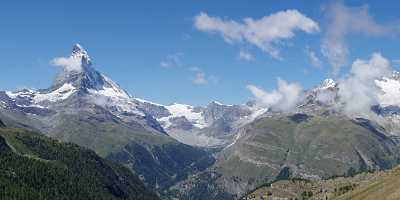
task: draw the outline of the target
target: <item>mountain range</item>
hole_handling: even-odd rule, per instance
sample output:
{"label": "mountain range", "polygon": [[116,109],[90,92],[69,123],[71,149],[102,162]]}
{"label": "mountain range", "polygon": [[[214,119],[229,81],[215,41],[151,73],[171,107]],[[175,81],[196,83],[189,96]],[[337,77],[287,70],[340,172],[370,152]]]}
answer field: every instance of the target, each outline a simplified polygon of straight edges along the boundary
{"label": "mountain range", "polygon": [[75,67],[62,69],[49,88],[36,90],[28,89],[0,92],[0,119],[9,127],[29,129],[40,132],[52,138],[65,142],[69,142],[91,149],[104,158],[127,167],[141,179],[149,189],[156,191],[163,198],[177,197],[181,199],[236,199],[260,185],[280,179],[297,178],[312,180],[319,180],[341,175],[350,175],[364,171],[388,169],[399,164],[400,108],[398,102],[392,99],[400,95],[400,77],[395,71],[391,77],[381,77],[374,82],[382,92],[377,103],[371,107],[371,112],[367,114],[349,114],[342,107],[339,84],[331,79],[326,79],[320,86],[304,91],[304,98],[298,101],[293,111],[283,111],[275,110],[255,100],[238,105],[227,105],[214,101],[205,106],[194,106],[176,103],[169,105],[164,105],[134,97],[109,78],[96,70],[88,53],[80,44],[73,45],[72,54],[64,59]]}

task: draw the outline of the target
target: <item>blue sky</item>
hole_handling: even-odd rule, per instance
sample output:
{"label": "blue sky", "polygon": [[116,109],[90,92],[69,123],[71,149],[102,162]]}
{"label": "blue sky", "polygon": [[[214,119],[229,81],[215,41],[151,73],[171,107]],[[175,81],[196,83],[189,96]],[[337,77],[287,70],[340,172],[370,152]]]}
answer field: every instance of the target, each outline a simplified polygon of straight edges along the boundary
{"label": "blue sky", "polygon": [[[277,78],[300,84],[306,89],[316,85],[326,78],[331,77],[339,79],[347,74],[353,61],[358,58],[368,60],[373,52],[379,52],[391,62],[396,69],[400,58],[398,30],[400,25],[398,12],[399,4],[395,1],[380,2],[376,1],[306,1],[256,1],[163,1],[105,1],[24,1],[17,0],[0,2],[0,28],[1,32],[0,55],[0,90],[11,90],[25,87],[38,88],[47,88],[51,83],[55,75],[60,69],[49,64],[52,58],[69,55],[73,44],[78,42],[84,46],[94,61],[95,67],[118,83],[132,95],[152,101],[167,104],[175,102],[202,105],[214,100],[229,104],[243,103],[252,98],[252,94],[246,87],[251,84],[268,91],[273,90],[276,86]],[[270,53],[257,46],[255,42],[247,41],[245,32],[242,39],[227,41],[226,30],[214,24],[207,24],[207,30],[197,27],[195,21],[202,12],[212,21],[219,21],[224,24],[234,22],[244,26],[243,18],[251,18],[255,21],[289,10],[296,11],[316,24],[319,30],[314,29],[310,33],[296,28],[290,30],[295,34],[289,38],[266,38],[271,40],[270,45],[279,52],[280,59],[274,58]],[[326,38],[335,42],[339,39],[347,48],[347,61],[340,68],[339,73],[334,74],[330,58],[321,52],[321,45]],[[350,23],[339,33],[334,32],[343,22],[333,21],[345,13],[339,11],[332,11],[335,5],[354,14],[359,12],[361,17],[347,16]],[[311,51],[319,61],[321,66],[313,66],[309,56]],[[240,51],[249,53],[254,59],[249,61],[239,57]],[[270,31],[269,27],[254,27],[254,33]],[[329,39],[330,31],[339,36]],[[297,27],[305,27],[300,23]],[[283,18],[282,23],[287,24]]]}

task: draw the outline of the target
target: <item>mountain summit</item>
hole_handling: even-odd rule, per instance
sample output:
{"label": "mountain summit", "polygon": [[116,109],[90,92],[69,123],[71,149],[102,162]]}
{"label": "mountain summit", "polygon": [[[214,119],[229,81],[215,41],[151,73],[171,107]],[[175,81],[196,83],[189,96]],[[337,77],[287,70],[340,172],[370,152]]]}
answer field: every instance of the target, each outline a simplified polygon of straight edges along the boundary
{"label": "mountain summit", "polygon": [[87,52],[81,45],[77,43],[77,44],[74,45],[72,51],[71,57],[77,58],[83,61],[81,62],[84,63],[88,65],[91,65],[91,61],[89,56]]}
{"label": "mountain summit", "polygon": [[[72,86],[78,91],[89,93],[94,91],[109,90],[104,94],[108,94],[112,93],[114,95],[121,96],[129,98],[129,95],[115,83],[111,80],[97,71],[92,67],[92,62],[89,55],[85,49],[79,44],[75,44],[72,49],[71,57],[65,58],[58,58],[66,61],[64,69],[58,74],[56,79],[53,85],[50,89],[52,91],[56,90],[67,85]],[[70,70],[70,65],[79,65],[72,68],[75,70]]]}

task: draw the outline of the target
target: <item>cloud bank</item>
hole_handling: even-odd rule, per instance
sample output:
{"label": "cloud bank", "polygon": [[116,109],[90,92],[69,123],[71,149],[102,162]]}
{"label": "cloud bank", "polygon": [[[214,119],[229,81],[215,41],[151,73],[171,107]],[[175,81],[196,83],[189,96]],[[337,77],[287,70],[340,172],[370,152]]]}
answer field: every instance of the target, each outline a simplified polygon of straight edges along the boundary
{"label": "cloud bank", "polygon": [[244,18],[242,23],[232,20],[227,20],[216,17],[209,16],[207,13],[202,12],[194,18],[194,27],[200,31],[220,34],[227,43],[241,43],[246,42],[259,48],[270,55],[275,58],[280,59],[280,53],[276,45],[284,40],[293,38],[295,35],[294,31],[299,30],[308,33],[315,33],[320,31],[319,27],[317,23],[296,10],[288,10],[275,13],[268,16],[265,16],[260,19]]}
{"label": "cloud bank", "polygon": [[[380,104],[384,94],[381,88],[377,86],[383,81],[388,81],[383,77],[391,77],[393,70],[389,60],[381,55],[380,53],[372,53],[370,60],[357,59],[353,62],[350,73],[339,80],[336,86],[338,90],[327,89],[335,86],[334,80],[328,79],[320,86],[321,90],[316,97],[316,100],[329,105],[334,105],[334,108],[344,111],[344,113],[351,116],[356,115],[367,115],[371,114],[371,107]],[[277,84],[277,88],[271,91],[265,91],[253,85],[248,85],[247,87],[255,98],[258,104],[261,106],[269,108],[274,111],[290,112],[295,111],[296,107],[305,99],[305,93],[301,86],[297,83],[289,83],[281,79],[278,79]]]}
{"label": "cloud bank", "polygon": [[299,84],[295,83],[288,83],[281,79],[277,79],[277,89],[273,90],[269,92],[261,89],[253,85],[248,85],[247,87],[253,95],[258,103],[262,106],[267,107],[275,111],[289,112],[295,110],[297,104],[303,100],[304,96],[303,89]]}
{"label": "cloud bank", "polygon": [[383,77],[389,77],[392,73],[392,68],[389,61],[385,58],[379,53],[373,53],[370,60],[364,60],[358,59],[353,62],[351,71],[349,75],[340,81],[338,86],[339,90],[338,94],[341,102],[343,106],[344,111],[349,114],[361,114],[370,112],[371,106],[378,104],[379,102],[378,96],[382,93],[381,89],[375,84],[375,80],[380,79]]}

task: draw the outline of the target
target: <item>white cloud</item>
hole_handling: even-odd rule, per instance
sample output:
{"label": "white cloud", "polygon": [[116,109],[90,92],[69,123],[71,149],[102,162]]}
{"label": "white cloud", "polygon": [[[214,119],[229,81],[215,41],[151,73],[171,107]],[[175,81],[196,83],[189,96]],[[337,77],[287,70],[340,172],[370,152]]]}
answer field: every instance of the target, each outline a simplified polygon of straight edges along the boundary
{"label": "white cloud", "polygon": [[331,105],[335,103],[335,100],[337,96],[336,92],[331,90],[323,90],[319,92],[316,97],[316,100],[321,103],[327,105]]}
{"label": "white cloud", "polygon": [[305,52],[307,55],[312,66],[317,68],[321,68],[322,66],[322,62],[318,57],[315,52],[311,50],[308,48],[306,48]]}
{"label": "white cloud", "polygon": [[173,54],[167,55],[165,59],[160,62],[160,66],[166,68],[177,67],[182,65],[181,58],[183,57],[183,53],[177,53]]}
{"label": "white cloud", "polygon": [[347,7],[340,1],[326,6],[323,10],[324,14],[328,22],[321,44],[321,53],[325,56],[332,67],[333,74],[337,74],[343,66],[347,64],[348,60],[349,50],[345,37],[349,34],[354,33],[360,33],[368,35],[381,35],[388,34],[394,30],[392,26],[388,25],[383,25],[376,22],[368,12],[368,6],[354,7]]}
{"label": "white cloud", "polygon": [[55,65],[53,66],[57,66],[64,67],[62,68],[66,71],[75,71],[80,72],[82,69],[82,62],[80,58],[78,57],[72,57],[73,56],[66,58],[67,57],[62,57],[54,58],[51,62],[50,60],[50,64]]}
{"label": "white cloud", "polygon": [[392,72],[392,68],[389,61],[385,58],[379,53],[373,53],[370,60],[364,60],[358,59],[353,62],[351,71],[349,75],[340,81],[338,86],[339,90],[338,94],[341,102],[344,106],[344,111],[349,114],[362,114],[370,112],[371,106],[378,104],[378,95],[382,92],[375,83],[375,80],[390,76]]}
{"label": "white cloud", "polygon": [[248,85],[247,87],[253,95],[258,103],[263,106],[270,108],[273,110],[278,111],[289,112],[294,110],[299,102],[303,100],[304,96],[304,93],[302,88],[299,84],[295,83],[288,83],[281,79],[277,79],[277,89],[273,90],[269,92],[261,89],[253,85]]}
{"label": "white cloud", "polygon": [[194,78],[192,79],[192,83],[196,85],[206,85],[210,83],[218,84],[218,78],[212,75],[208,75],[199,68],[197,67],[193,67],[189,69],[191,70],[190,71],[194,72]]}
{"label": "white cloud", "polygon": [[278,43],[285,39],[293,38],[295,35],[294,30],[300,30],[309,33],[319,32],[319,25],[311,19],[305,16],[297,10],[288,10],[275,13],[257,20],[250,18],[243,19],[243,22],[238,22],[231,20],[225,20],[218,17],[212,17],[203,12],[194,17],[194,25],[199,31],[214,33],[219,33],[227,43],[242,42],[246,42],[251,44],[270,54],[274,58],[280,58],[279,50],[274,46]]}
{"label": "white cloud", "polygon": [[239,58],[240,60],[249,61],[254,61],[255,59],[255,58],[249,51],[241,49],[239,53]]}

